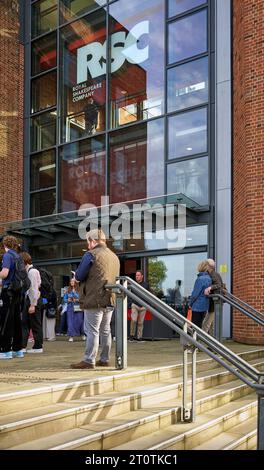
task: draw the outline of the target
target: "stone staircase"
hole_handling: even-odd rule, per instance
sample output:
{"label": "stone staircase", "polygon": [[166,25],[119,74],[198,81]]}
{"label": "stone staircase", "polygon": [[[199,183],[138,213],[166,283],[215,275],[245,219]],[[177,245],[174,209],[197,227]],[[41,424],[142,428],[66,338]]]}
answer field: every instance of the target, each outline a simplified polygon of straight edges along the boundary
{"label": "stone staircase", "polygon": [[[180,423],[180,409],[182,401],[182,368],[180,364],[152,369],[106,376],[64,384],[50,386],[19,392],[0,394],[0,449],[19,450],[107,450],[155,450],[168,449],[195,450],[220,449],[225,450],[256,449],[257,396],[251,389],[208,357],[202,358],[199,353],[197,363],[197,417],[194,423]],[[241,357],[259,369],[264,371],[264,348],[248,352],[240,353]]]}

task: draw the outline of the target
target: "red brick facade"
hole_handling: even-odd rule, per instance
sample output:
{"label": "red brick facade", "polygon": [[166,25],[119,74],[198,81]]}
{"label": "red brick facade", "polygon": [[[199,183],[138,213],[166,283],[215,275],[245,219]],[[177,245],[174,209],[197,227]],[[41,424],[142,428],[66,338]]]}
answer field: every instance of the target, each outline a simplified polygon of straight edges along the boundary
{"label": "red brick facade", "polygon": [[[264,51],[264,44],[263,40],[264,32],[264,0],[233,0],[233,290],[234,294],[264,313],[264,168],[264,91],[263,87],[264,65],[263,57]],[[251,344],[264,344],[264,329],[237,312],[234,312],[233,323],[233,336],[236,341]]]}
{"label": "red brick facade", "polygon": [[0,222],[5,222],[20,219],[22,218],[23,159],[23,70],[24,64],[23,47],[19,42],[19,26],[18,1],[4,0],[0,2],[0,94],[1,98],[0,109],[0,181],[1,187],[0,210]]}

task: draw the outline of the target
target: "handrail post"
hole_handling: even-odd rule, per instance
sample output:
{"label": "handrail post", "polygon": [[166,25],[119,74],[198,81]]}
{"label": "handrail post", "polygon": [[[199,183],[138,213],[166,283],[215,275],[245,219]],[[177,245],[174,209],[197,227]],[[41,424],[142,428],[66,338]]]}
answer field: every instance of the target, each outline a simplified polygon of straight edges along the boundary
{"label": "handrail post", "polygon": [[[192,352],[192,399],[191,418],[191,422],[194,422],[196,418],[196,364],[197,352],[197,348],[194,348]],[[196,340],[197,338],[197,334],[195,330],[193,333],[193,339]]]}
{"label": "handrail post", "polygon": [[222,330],[223,310],[223,300],[216,296],[213,296],[214,306],[214,311],[215,315],[214,322],[214,336],[217,341],[222,342]]}
{"label": "handrail post", "polygon": [[[181,421],[186,422],[194,422],[196,415],[196,367],[196,348],[190,345],[186,340],[181,337],[181,343],[183,347],[183,379],[182,400],[181,417]],[[191,350],[192,356],[192,365],[191,388],[191,410],[188,406],[188,354]],[[188,326],[186,321],[183,326],[183,330],[186,334],[188,331]],[[194,330],[193,337],[196,341],[197,335]]]}
{"label": "handrail post", "polygon": [[[182,339],[183,349],[183,385],[182,402],[181,417],[181,421],[186,422],[184,421],[189,420],[189,410],[187,409],[188,389],[188,345],[184,339]],[[187,334],[187,323],[185,322],[183,327],[183,331]]]}
{"label": "handrail post", "polygon": [[[263,391],[258,391],[258,403],[257,422],[257,450],[264,450],[264,391],[262,390]],[[264,383],[264,377],[262,373],[259,378],[259,383],[262,384]]]}
{"label": "handrail post", "polygon": [[[116,313],[115,330],[116,344],[115,363],[116,369],[120,369],[119,370],[127,368],[127,297],[124,293],[119,291],[116,295]],[[127,281],[123,281],[123,285],[127,289]],[[117,281],[117,285],[120,284],[120,281]]]}

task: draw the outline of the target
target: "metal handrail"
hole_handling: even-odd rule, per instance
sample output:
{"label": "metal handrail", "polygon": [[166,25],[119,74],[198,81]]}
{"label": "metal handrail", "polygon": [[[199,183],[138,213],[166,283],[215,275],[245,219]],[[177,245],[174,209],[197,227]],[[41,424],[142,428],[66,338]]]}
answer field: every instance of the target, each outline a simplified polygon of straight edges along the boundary
{"label": "metal handrail", "polygon": [[[197,326],[195,325],[184,317],[178,312],[158,298],[153,294],[145,289],[136,282],[129,278],[125,276],[121,276],[117,279],[123,280],[127,280],[132,287],[136,292],[138,294],[144,297],[145,301],[150,300],[150,298],[155,308],[159,307],[162,313],[167,314],[170,320],[175,324],[176,317],[179,322],[179,326],[183,327],[183,326],[186,321],[191,329],[197,331],[198,338],[200,337],[206,344],[209,348],[215,349],[218,354],[222,353],[225,358],[229,360],[231,358],[235,366],[239,367],[240,362],[242,368],[243,367],[248,368],[249,372],[255,381],[257,376],[260,373],[253,367],[241,358],[228,348],[222,344],[213,337]],[[239,363],[236,362],[238,358]]]}
{"label": "metal handrail", "polygon": [[[124,312],[124,305],[126,305],[126,296],[137,302],[140,300],[140,304],[146,308],[164,323],[179,334],[183,342],[184,359],[183,364],[183,420],[190,420],[194,420],[195,414],[195,409],[196,357],[196,348],[201,350],[242,381],[248,386],[255,390],[258,395],[258,449],[264,450],[264,372],[261,372],[241,358],[228,348],[177,312],[144,288],[127,276],[121,276],[117,278],[117,284],[112,285],[110,284],[105,287],[114,291],[118,294],[119,302],[119,308],[121,304],[122,316],[118,311],[117,319],[122,317],[124,322],[126,312]],[[190,414],[185,408],[187,401],[187,374],[188,370],[187,359],[187,350],[190,346],[190,343],[193,347],[192,352],[192,408]],[[227,299],[221,294],[215,294],[211,297],[217,296],[222,301]],[[122,369],[123,359],[119,357],[117,363]],[[125,341],[124,332],[126,331],[123,327],[123,345]]]}
{"label": "metal handrail", "polygon": [[[245,315],[262,326],[264,326],[264,314],[259,311],[255,309],[245,302],[240,299],[239,299],[232,294],[228,293],[229,294],[225,294],[221,292],[222,293],[215,293],[210,295],[210,297],[215,298],[221,299],[223,301],[227,303],[232,307],[238,310]],[[244,307],[240,305],[240,304],[244,305]]]}

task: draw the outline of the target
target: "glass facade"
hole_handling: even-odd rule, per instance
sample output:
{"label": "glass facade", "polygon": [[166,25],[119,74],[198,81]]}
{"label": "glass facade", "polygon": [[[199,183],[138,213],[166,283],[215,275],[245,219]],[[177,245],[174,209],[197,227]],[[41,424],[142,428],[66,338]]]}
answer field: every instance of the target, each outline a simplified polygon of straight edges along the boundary
{"label": "glass facade", "polygon": [[61,116],[62,120],[61,139],[63,142],[67,142],[91,135],[97,132],[104,131],[106,126],[105,119],[106,83],[106,72],[105,61],[102,55],[102,49],[106,49],[106,13],[104,8],[93,13],[79,21],[74,22],[67,26],[61,29],[61,89],[62,93],[61,100]]}
{"label": "glass facade", "polygon": [[[29,183],[30,202],[25,208],[26,217],[31,217],[77,210],[85,203],[101,205],[101,196],[109,196],[110,203],[130,201],[179,192],[201,206],[210,206],[213,181],[214,141],[212,136],[214,99],[212,82],[214,57],[211,29],[214,0],[111,0],[39,0],[31,3],[31,36],[26,50],[32,67],[27,72],[30,88],[28,107],[30,114],[28,121],[30,140],[27,169],[30,173]],[[166,245],[145,240],[130,244],[124,243],[120,251],[165,249]],[[204,226],[209,224],[209,217]]]}
{"label": "glass facade", "polygon": [[110,78],[110,125],[114,128],[122,125],[144,120],[159,116],[164,113],[164,49],[165,45],[164,22],[160,20],[164,17],[164,0],[135,0],[131,2],[120,0],[110,5],[109,12],[111,73]]}

